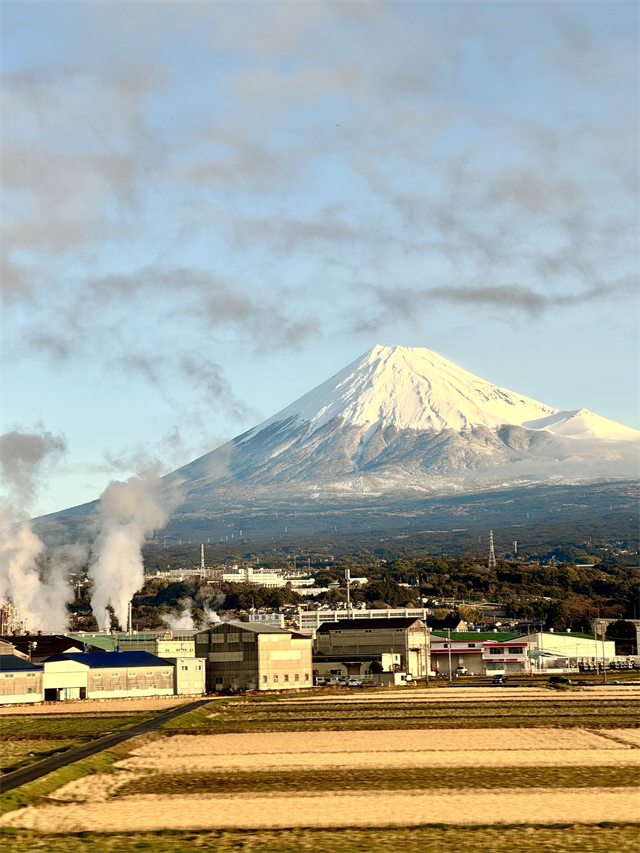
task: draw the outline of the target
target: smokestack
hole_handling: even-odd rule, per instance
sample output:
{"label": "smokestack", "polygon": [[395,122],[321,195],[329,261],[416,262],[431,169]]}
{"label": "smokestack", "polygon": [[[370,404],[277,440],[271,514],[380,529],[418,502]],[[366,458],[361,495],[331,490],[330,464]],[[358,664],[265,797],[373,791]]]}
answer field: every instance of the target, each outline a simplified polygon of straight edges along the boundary
{"label": "smokestack", "polygon": [[131,634],[132,632],[132,604],[131,600],[128,604],[128,633]]}
{"label": "smokestack", "polygon": [[201,569],[204,576],[205,562],[205,557],[204,542],[201,546]]}

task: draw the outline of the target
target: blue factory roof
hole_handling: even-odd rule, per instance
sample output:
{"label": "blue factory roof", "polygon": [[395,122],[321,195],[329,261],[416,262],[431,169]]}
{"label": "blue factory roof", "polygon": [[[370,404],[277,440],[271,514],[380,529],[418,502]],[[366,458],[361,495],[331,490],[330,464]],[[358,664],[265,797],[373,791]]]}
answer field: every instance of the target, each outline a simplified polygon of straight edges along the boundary
{"label": "blue factory roof", "polygon": [[157,667],[161,666],[168,667],[174,666],[165,659],[144,651],[119,651],[111,652],[106,651],[102,652],[64,653],[51,656],[44,662],[58,662],[68,660],[87,665],[91,668],[135,667],[150,666]]}
{"label": "blue factory roof", "polygon": [[42,671],[42,666],[34,664],[29,661],[14,655],[0,655],[0,671]]}

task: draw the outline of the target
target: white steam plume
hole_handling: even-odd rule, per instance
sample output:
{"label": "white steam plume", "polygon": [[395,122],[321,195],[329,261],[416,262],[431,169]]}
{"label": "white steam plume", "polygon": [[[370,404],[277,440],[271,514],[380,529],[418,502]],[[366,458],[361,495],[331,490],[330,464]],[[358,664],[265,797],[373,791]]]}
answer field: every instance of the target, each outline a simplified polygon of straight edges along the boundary
{"label": "white steam plume", "polygon": [[91,603],[92,609],[100,628],[104,630],[110,628],[110,619],[106,607],[111,606],[122,628],[126,628],[128,603],[144,583],[143,557],[141,549],[148,534],[163,527],[167,520],[169,508],[165,496],[161,490],[161,482],[156,473],[147,472],[130,478],[126,482],[112,481],[101,496],[97,511],[97,522],[98,532],[94,546],[95,556],[88,573],[94,584]]}
{"label": "white steam plume", "polygon": [[0,462],[2,466],[3,482],[7,494],[3,495],[0,506],[0,603],[11,602],[17,610],[19,621],[26,622],[30,630],[66,631],[68,620],[67,604],[73,597],[68,578],[70,558],[43,560],[45,545],[33,530],[27,510],[37,496],[39,481],[47,464],[66,451],[66,440],[60,436],[55,436],[43,429],[31,433],[15,429],[0,435]]}

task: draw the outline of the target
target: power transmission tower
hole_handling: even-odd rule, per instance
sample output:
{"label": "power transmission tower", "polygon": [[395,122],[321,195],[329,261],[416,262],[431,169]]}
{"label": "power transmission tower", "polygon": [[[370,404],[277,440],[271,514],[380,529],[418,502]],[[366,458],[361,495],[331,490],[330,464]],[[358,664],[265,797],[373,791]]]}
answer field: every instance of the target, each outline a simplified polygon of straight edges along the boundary
{"label": "power transmission tower", "polygon": [[490,530],[489,535],[489,552],[488,567],[491,569],[496,567],[496,562],[494,546],[494,541],[493,532],[494,531]]}

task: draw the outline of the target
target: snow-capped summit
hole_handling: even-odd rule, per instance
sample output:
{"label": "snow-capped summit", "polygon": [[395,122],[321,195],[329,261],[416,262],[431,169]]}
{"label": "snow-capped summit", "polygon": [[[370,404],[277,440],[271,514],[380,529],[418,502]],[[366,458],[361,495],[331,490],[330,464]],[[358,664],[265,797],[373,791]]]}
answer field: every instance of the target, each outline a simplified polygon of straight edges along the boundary
{"label": "snow-capped summit", "polygon": [[624,439],[639,437],[637,431],[614,423],[582,409],[576,412],[565,412],[495,385],[472,374],[427,348],[387,347],[378,345],[335,375],[252,430],[248,438],[277,423],[293,421],[308,424],[308,435],[338,417],[343,427],[356,426],[369,428],[364,441],[380,426],[406,430],[441,432],[448,429],[458,431],[481,426],[494,429],[506,424],[547,431],[573,437]]}

